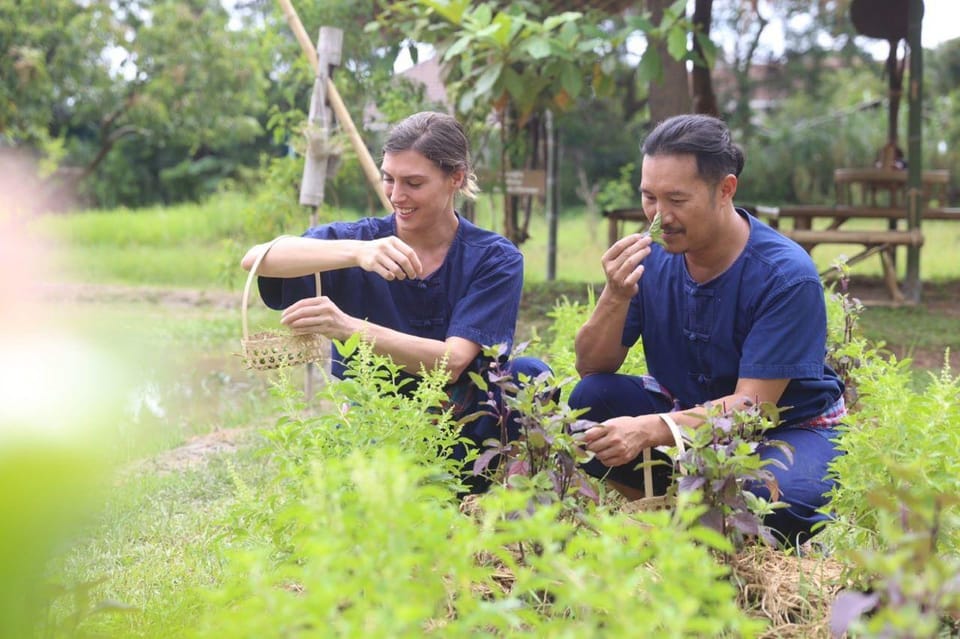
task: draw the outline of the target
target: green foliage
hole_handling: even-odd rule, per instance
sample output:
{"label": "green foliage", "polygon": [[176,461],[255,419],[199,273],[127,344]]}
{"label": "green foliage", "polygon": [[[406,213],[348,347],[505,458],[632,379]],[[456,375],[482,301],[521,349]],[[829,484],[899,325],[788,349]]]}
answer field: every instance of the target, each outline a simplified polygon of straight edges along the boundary
{"label": "green foliage", "polygon": [[414,0],[395,4],[381,19],[404,31],[416,41],[430,43],[436,47],[443,62],[453,65],[447,80],[447,88],[460,114],[489,110],[491,106],[506,99],[513,103],[522,121],[550,106],[563,110],[573,102],[590,83],[584,80],[605,44],[598,29],[582,21],[579,13],[567,12],[541,19],[528,13],[521,4],[502,9],[491,2],[477,5]]}
{"label": "green foliage", "polygon": [[[784,466],[777,460],[761,460],[755,452],[765,432],[778,424],[778,412],[775,406],[753,404],[737,410],[727,411],[723,407],[707,404],[705,422],[693,429],[684,429],[690,443],[685,451],[677,457],[678,465],[686,471],[677,484],[677,490],[681,492],[700,491],[701,503],[707,508],[699,520],[703,525],[717,532],[729,541],[731,550],[741,549],[748,541],[760,539],[773,546],[779,543],[769,528],[762,524],[763,517],[772,512],[774,508],[787,506],[779,501],[779,491],[775,477],[766,467],[770,465]],[[793,450],[788,444],[771,439],[763,440],[763,446],[780,448],[789,463],[793,463]],[[766,485],[774,502],[770,503],[748,491],[752,483]]]}
{"label": "green foliage", "polygon": [[833,605],[831,628],[837,636],[847,631],[853,636],[877,636],[898,638],[954,636],[958,628],[955,614],[960,606],[960,561],[954,552],[945,552],[940,543],[945,515],[960,504],[956,494],[946,494],[927,484],[923,477],[908,470],[906,483],[890,491],[888,486],[867,493],[868,504],[876,510],[878,531],[884,542],[884,549],[862,548],[846,552],[851,571],[866,591],[846,590],[840,593]]}
{"label": "green foliage", "polygon": [[663,239],[662,218],[659,210],[658,210],[652,222],[651,222],[647,232],[653,242],[660,244],[665,247],[665,243]]}
{"label": "green foliage", "polygon": [[[870,493],[883,487],[890,493],[897,493],[909,486],[923,494],[927,490],[948,495],[960,493],[960,485],[952,453],[960,443],[960,435],[954,427],[960,415],[960,380],[946,368],[938,375],[932,375],[924,394],[915,394],[908,391],[910,379],[909,362],[896,360],[892,355],[889,359],[876,358],[864,363],[857,371],[856,380],[860,395],[860,408],[848,417],[839,443],[846,454],[834,460],[831,469],[842,481],[834,488],[831,507],[838,521],[833,525],[837,548],[886,548],[889,541],[881,535],[880,514],[868,499]],[[945,512],[938,537],[944,553],[956,553],[960,548],[960,521],[952,508]]]}
{"label": "green foliage", "polygon": [[[574,348],[574,339],[578,330],[590,317],[596,304],[593,287],[588,287],[586,300],[582,302],[570,299],[565,295],[559,298],[551,310],[546,315],[552,320],[546,334],[546,347],[544,351],[544,357],[549,363],[557,379],[574,378],[579,377],[575,367],[576,355]],[[638,341],[629,351],[626,359],[621,367],[621,371],[628,374],[640,375],[646,373],[646,364],[643,352],[642,343]]]}
{"label": "green foliage", "polygon": [[229,549],[223,585],[207,594],[207,610],[190,636],[258,637],[279,634],[354,636],[360,628],[368,636],[419,637],[435,631],[445,636],[589,636],[608,632],[614,635],[661,631],[672,636],[756,636],[763,625],[737,609],[725,571],[713,561],[694,523],[696,512],[671,518],[663,514],[649,519],[650,527],[633,524],[621,516],[599,512],[589,518],[590,528],[579,529],[557,520],[558,504],[546,505],[517,517],[532,495],[523,489],[496,490],[480,499],[474,519],[463,515],[441,486],[431,480],[431,468],[389,444],[344,456],[318,459],[303,480],[301,499],[280,517],[299,531],[292,537],[291,552],[277,557],[268,544]]}
{"label": "green foliage", "polygon": [[636,201],[636,189],[637,177],[636,166],[632,161],[620,167],[618,179],[604,181],[595,199],[600,210],[627,208],[634,206]]}

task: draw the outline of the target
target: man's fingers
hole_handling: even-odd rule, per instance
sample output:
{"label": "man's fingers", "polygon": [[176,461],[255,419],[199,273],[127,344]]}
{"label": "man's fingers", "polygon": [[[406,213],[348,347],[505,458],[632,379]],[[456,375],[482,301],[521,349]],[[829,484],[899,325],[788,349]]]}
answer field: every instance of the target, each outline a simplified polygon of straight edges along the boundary
{"label": "man's fingers", "polygon": [[583,441],[588,444],[593,444],[605,436],[605,429],[601,426],[597,426],[586,430],[583,434]]}

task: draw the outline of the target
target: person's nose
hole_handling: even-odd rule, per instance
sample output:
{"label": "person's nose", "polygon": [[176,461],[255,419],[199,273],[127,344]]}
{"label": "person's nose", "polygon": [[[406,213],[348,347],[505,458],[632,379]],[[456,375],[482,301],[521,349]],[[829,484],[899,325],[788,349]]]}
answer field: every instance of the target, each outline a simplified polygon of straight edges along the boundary
{"label": "person's nose", "polygon": [[405,191],[400,184],[395,182],[391,186],[390,192],[386,193],[391,202],[397,203],[405,200],[406,195]]}
{"label": "person's nose", "polygon": [[661,219],[661,227],[666,227],[672,224],[675,220],[674,216],[668,207],[662,206],[658,204],[657,212]]}

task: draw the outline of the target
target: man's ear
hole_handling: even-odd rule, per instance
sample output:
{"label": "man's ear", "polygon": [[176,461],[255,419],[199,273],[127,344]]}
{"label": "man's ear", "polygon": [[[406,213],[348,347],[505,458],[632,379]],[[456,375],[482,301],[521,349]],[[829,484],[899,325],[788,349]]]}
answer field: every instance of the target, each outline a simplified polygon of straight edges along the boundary
{"label": "man's ear", "polygon": [[737,189],[738,183],[738,178],[732,174],[728,174],[723,178],[722,178],[719,184],[719,192],[722,198],[727,201],[732,201]]}

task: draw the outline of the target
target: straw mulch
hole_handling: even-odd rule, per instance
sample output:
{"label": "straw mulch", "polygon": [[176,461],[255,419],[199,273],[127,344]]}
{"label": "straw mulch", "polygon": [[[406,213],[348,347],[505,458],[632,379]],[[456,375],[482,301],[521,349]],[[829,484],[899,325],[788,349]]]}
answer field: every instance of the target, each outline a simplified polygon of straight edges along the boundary
{"label": "straw mulch", "polygon": [[830,637],[829,620],[832,603],[842,586],[843,566],[834,558],[809,555],[791,555],[767,546],[756,545],[742,550],[734,557],[731,565],[732,577],[738,589],[738,603],[744,610],[768,620],[771,625],[763,637],[783,639],[813,639]]}

